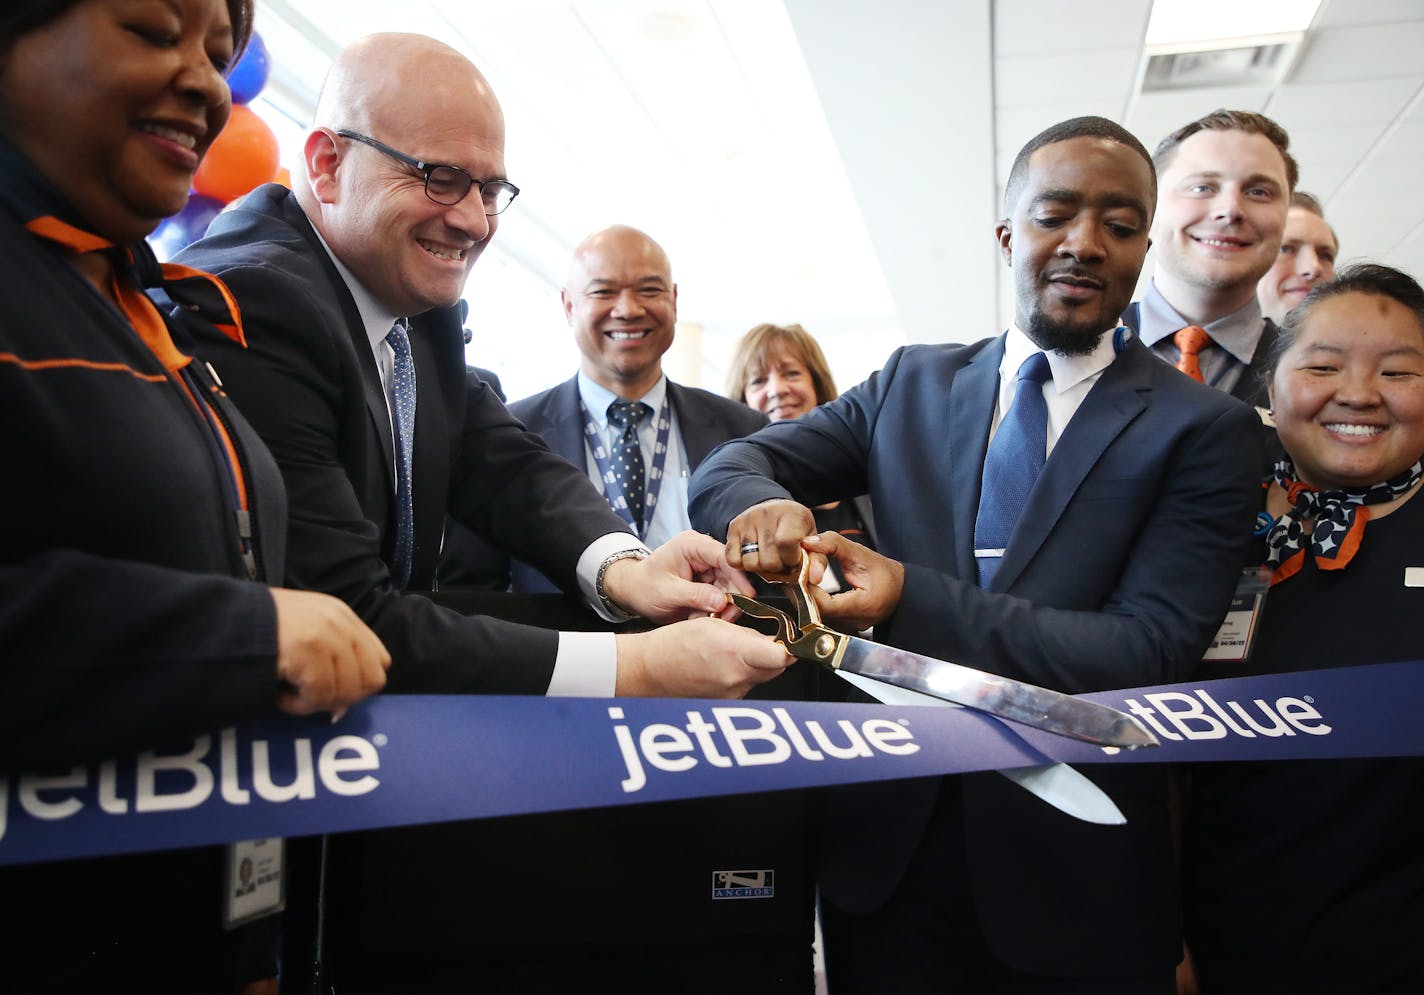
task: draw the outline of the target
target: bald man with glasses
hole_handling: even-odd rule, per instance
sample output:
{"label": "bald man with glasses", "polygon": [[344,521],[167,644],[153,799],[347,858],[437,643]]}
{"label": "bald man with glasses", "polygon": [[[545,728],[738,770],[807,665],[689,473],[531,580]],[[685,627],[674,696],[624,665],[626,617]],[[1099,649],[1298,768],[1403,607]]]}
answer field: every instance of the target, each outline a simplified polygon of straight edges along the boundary
{"label": "bald man with glasses", "polygon": [[[646,693],[733,698],[780,672],[789,660],[770,640],[709,615],[725,611],[727,586],[752,590],[710,539],[685,532],[651,552],[586,479],[513,418],[486,383],[467,376],[460,301],[469,273],[520,190],[505,175],[503,114],[485,78],[464,56],[437,40],[414,34],[382,34],[359,40],[337,56],[323,88],[292,190],[267,184],[225,213],[176,261],[222,275],[246,318],[247,347],[233,342],[194,314],[185,315],[201,351],[279,460],[290,504],[289,583],[342,597],[379,634],[393,655],[388,691],[600,695]],[[457,612],[414,593],[430,594],[447,515],[540,569],[610,624],[637,616],[665,627],[644,633],[560,632]]]}

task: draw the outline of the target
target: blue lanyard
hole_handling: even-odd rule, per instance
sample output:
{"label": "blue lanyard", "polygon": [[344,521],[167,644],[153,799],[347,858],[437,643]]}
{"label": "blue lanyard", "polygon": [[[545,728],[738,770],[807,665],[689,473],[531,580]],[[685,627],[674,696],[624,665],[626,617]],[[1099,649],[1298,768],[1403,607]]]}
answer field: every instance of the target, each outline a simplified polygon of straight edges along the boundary
{"label": "blue lanyard", "polygon": [[665,394],[657,419],[657,432],[654,452],[645,490],[644,522],[634,522],[626,501],[617,499],[625,497],[614,473],[607,445],[582,399],[580,405],[586,442],[595,460],[609,503],[634,530],[641,539],[645,539],[652,521],[663,476],[670,433],[670,411],[668,398]]}

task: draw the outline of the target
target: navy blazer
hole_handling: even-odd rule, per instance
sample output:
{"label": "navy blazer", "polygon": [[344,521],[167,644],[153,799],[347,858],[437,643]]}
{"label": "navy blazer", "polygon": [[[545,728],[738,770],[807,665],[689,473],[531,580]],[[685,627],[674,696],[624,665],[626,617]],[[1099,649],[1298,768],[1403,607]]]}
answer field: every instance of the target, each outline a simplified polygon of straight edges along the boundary
{"label": "navy blazer", "polygon": [[[282,186],[266,184],[218,218],[203,239],[179,253],[177,261],[222,275],[242,309],[249,349],[195,326],[201,352],[221,374],[227,389],[275,455],[289,492],[288,583],[342,597],[374,630],[392,654],[387,691],[417,692],[541,693],[548,687],[557,647],[557,633],[488,618],[467,616],[394,590],[388,568],[394,540],[393,454],[389,412],[371,348],[353,298],[295,198]],[[413,317],[410,335],[417,376],[418,408],[413,446],[414,544],[411,590],[431,589],[447,514],[572,584],[578,557],[593,539],[623,526],[593,487],[513,418],[486,383],[467,375],[459,306]]]}
{"label": "navy blazer", "polygon": [[[826,406],[719,449],[695,474],[690,492],[693,525],[723,538],[730,520],[756,502],[783,496],[814,506],[850,484],[868,493],[878,513],[878,549],[905,564],[905,586],[898,608],[875,632],[883,642],[1061,690],[1078,692],[1185,680],[1228,606],[1259,496],[1260,436],[1253,410],[1178,373],[1131,338],[1093,387],[1058,441],[1029,499],[989,591],[977,587],[972,535],[1003,350],[1003,336],[968,346],[910,346],[897,351],[881,372]],[[1122,828],[1089,825],[1067,817],[992,774],[960,778],[969,869],[986,938],[1000,958],[1024,971],[1056,975],[1106,976],[1167,970],[1181,957],[1175,874],[1167,818],[1165,774],[1157,769],[1087,771],[1112,796],[1129,820]],[[850,912],[866,912],[880,906],[895,888],[929,820],[940,779],[851,788],[838,793],[825,824],[820,881],[824,897]]]}
{"label": "navy blazer", "polygon": [[[748,406],[701,389],[681,386],[669,380],[667,386],[669,399],[674,412],[685,457],[690,468],[695,469],[715,447],[728,440],[753,433],[768,423],[766,417]],[[576,375],[559,385],[510,405],[510,412],[544,440],[552,450],[586,474],[586,447]],[[511,591],[534,593],[554,592],[560,589],[536,567],[516,558],[510,564]]]}

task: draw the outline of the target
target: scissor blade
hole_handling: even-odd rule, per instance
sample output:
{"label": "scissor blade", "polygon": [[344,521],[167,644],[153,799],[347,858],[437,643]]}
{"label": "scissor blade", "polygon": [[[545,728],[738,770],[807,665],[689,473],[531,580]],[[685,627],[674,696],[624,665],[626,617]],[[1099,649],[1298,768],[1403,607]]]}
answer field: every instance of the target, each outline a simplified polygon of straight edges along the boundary
{"label": "scissor blade", "polygon": [[[1127,823],[1125,817],[1107,794],[1083,774],[1066,764],[1054,764],[997,771],[1054,808],[1082,821],[1105,825],[1119,825]],[[951,702],[841,670],[836,673],[850,683],[876,699],[889,704],[922,707],[961,707]]]}
{"label": "scissor blade", "polygon": [[999,770],[998,772],[1042,800],[1068,815],[1086,822],[1103,825],[1124,825],[1127,820],[1120,810],[1106,793],[1079,771],[1068,764],[1058,763],[1049,765]]}
{"label": "scissor blade", "polygon": [[1158,745],[1157,739],[1134,716],[1069,695],[850,636],[837,668],[1060,735],[1100,745],[1131,749]]}

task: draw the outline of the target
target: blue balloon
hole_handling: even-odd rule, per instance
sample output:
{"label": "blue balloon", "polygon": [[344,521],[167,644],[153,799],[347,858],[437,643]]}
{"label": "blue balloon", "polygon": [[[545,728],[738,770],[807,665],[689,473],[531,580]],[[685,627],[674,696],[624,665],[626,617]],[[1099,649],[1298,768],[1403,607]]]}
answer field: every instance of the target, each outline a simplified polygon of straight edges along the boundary
{"label": "blue balloon", "polygon": [[267,82],[270,74],[270,61],[269,54],[260,34],[253,33],[250,41],[228,78],[233,101],[238,104],[246,104],[260,92]]}
{"label": "blue balloon", "polygon": [[161,260],[167,260],[180,250],[203,236],[211,223],[223,209],[224,204],[216,199],[195,193],[191,195],[183,209],[163,222],[149,237],[148,241]]}

